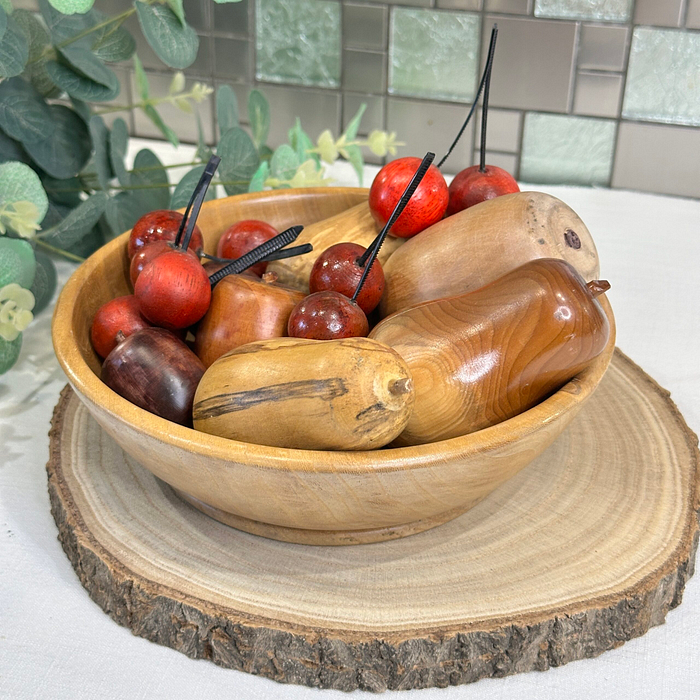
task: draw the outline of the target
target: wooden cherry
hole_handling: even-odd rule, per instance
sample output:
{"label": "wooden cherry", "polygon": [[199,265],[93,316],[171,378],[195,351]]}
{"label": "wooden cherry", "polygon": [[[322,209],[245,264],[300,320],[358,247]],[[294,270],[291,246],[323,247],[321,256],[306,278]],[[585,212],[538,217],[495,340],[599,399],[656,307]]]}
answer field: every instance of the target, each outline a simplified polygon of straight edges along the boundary
{"label": "wooden cherry", "polygon": [[[129,258],[133,258],[138,251],[151,242],[158,240],[175,241],[177,235],[183,219],[183,214],[170,210],[155,210],[141,217],[134,226],[129,237],[128,251]],[[204,246],[203,236],[199,228],[195,226],[189,245],[198,256],[202,253]]]}
{"label": "wooden cherry", "polygon": [[[171,241],[159,240],[150,243],[140,249],[131,260],[130,269],[130,278],[134,287],[141,272],[146,265],[161,254],[173,250],[175,246]],[[190,246],[186,252],[196,258],[196,254]]]}
{"label": "wooden cherry", "polygon": [[344,295],[334,291],[321,291],[309,295],[295,306],[289,318],[287,332],[292,337],[325,340],[366,336],[369,331],[367,317],[359,306]]}
{"label": "wooden cherry", "polygon": [[[310,293],[331,290],[338,292],[349,298],[353,296],[363,274],[364,267],[359,264],[360,258],[367,249],[357,243],[343,242],[332,246],[325,250],[317,259],[311,271],[309,282]],[[375,260],[360,293],[355,301],[366,315],[371,313],[378,305],[383,293],[385,285],[384,275],[379,261]]]}
{"label": "wooden cherry", "polygon": [[[237,259],[279,234],[279,231],[269,224],[259,220],[244,220],[238,222],[225,231],[219,240],[217,247],[217,257],[232,259]],[[249,269],[260,278],[267,268],[267,262],[260,262]]]}
{"label": "wooden cherry", "polygon": [[140,312],[138,302],[134,295],[128,295],[115,298],[100,307],[93,320],[91,327],[91,341],[94,349],[100,357],[106,358],[117,344],[116,337],[118,332],[122,332],[125,338],[138,331],[151,326],[149,322]]}

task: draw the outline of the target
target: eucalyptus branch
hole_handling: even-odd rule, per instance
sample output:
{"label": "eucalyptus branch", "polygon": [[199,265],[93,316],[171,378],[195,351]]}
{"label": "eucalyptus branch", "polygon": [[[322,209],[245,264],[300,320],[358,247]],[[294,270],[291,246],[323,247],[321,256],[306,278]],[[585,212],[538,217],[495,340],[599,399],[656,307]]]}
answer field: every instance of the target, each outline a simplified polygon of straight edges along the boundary
{"label": "eucalyptus branch", "polygon": [[63,257],[69,260],[80,263],[84,262],[85,258],[75,255],[69,252],[53,246],[37,238],[36,238],[34,243],[38,246],[43,248],[48,251]]}
{"label": "eucalyptus branch", "polygon": [[124,111],[131,111],[135,109],[142,109],[148,106],[154,107],[161,104],[168,103],[175,105],[177,101],[184,99],[191,99],[196,102],[201,93],[201,89],[197,85],[189,92],[165,96],[157,98],[152,98],[128,105],[121,106],[117,106],[110,108],[97,111],[94,113],[99,116],[112,113]]}
{"label": "eucalyptus branch", "polygon": [[[56,45],[56,48],[63,48],[71,44],[96,31],[112,24],[116,24],[116,26],[112,29],[115,30],[127,19],[136,12],[136,8],[133,7],[120,14],[107,19],[93,26],[88,28]],[[151,0],[142,0],[146,4],[152,4]]]}

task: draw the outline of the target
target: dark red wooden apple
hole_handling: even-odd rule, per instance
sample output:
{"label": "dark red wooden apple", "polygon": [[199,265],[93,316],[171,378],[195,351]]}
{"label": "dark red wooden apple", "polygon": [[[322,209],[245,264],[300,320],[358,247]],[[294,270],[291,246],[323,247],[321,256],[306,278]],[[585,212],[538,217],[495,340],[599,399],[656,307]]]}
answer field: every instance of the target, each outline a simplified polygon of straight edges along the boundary
{"label": "dark red wooden apple", "polygon": [[[449,198],[448,187],[442,174],[435,166],[431,165],[406,207],[391,229],[390,235],[403,238],[411,237],[442,219],[447,208]],[[384,227],[407,186],[421,164],[421,159],[416,157],[405,157],[393,161],[384,166],[375,177],[369,192],[369,206],[372,214],[379,227]]]}
{"label": "dark red wooden apple", "polygon": [[125,337],[152,325],[140,312],[138,302],[133,294],[113,299],[100,307],[93,320],[91,328],[91,342],[99,357],[106,358],[117,344],[116,337],[117,333],[121,331]]}
{"label": "dark red wooden apple", "polygon": [[309,295],[295,306],[289,318],[288,325],[288,335],[292,337],[325,340],[366,336],[369,331],[369,327],[366,315],[358,305],[347,297],[337,292],[331,291],[324,291]]}
{"label": "dark red wooden apple", "polygon": [[[364,267],[359,266],[358,261],[366,249],[357,243],[343,242],[334,245],[325,250],[316,260],[310,274],[309,287],[311,293],[322,291],[331,290],[338,292],[349,298],[353,296],[364,271]],[[375,260],[356,302],[366,315],[372,312],[379,303],[385,287],[384,273],[378,260]]]}
{"label": "dark red wooden apple", "polygon": [[[142,248],[149,243],[158,240],[164,240],[174,242],[183,218],[183,214],[170,210],[155,210],[141,217],[134,226],[131,232],[128,245],[128,254],[131,259]],[[188,248],[192,249],[197,255],[201,255],[204,247],[203,237],[199,228],[195,226]]]}
{"label": "dark red wooden apple", "polygon": [[[130,279],[134,287],[137,279],[144,267],[156,257],[163,253],[174,249],[174,245],[171,241],[159,240],[150,243],[143,247],[133,256],[130,266]],[[195,253],[190,246],[186,251],[196,259]]]}
{"label": "dark red wooden apple", "polygon": [[457,174],[449,186],[449,202],[447,210],[448,216],[456,213],[481,202],[503,195],[519,192],[519,186],[513,177],[504,169],[491,165],[486,165],[483,173],[478,165],[473,165]]}
{"label": "dark red wooden apple", "polygon": [[[267,223],[259,220],[242,220],[231,226],[220,238],[217,247],[217,258],[237,259],[279,234],[279,231]],[[268,262],[260,262],[249,269],[260,277],[265,272]]]}

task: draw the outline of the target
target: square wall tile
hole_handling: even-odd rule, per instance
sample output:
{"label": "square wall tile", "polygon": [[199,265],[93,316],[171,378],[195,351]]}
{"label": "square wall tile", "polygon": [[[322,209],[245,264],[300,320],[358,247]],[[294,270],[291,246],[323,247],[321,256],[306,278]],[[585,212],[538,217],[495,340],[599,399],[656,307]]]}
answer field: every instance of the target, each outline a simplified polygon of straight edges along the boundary
{"label": "square wall tile", "polygon": [[519,178],[527,182],[546,183],[560,183],[584,185],[605,185],[609,183],[612,164],[616,125],[615,121],[562,115],[527,113],[525,117]]}
{"label": "square wall tile", "polygon": [[[436,164],[443,157],[456,135],[468,112],[468,108],[464,106],[391,98],[387,99],[387,122],[386,131],[396,131],[398,141],[405,142],[405,146],[399,148],[397,157],[412,155],[422,157],[427,151],[436,152]],[[442,169],[444,173],[456,173],[472,164],[474,124],[473,118],[457,145]]]}
{"label": "square wall tile", "polygon": [[688,7],[686,17],[686,27],[691,28],[700,29],[700,0],[688,0]]}
{"label": "square wall tile", "polygon": [[253,2],[253,0],[242,0],[239,2],[229,2],[221,4],[206,0],[210,6],[212,14],[212,28],[214,32],[221,32],[247,38],[249,30],[249,2]]}
{"label": "square wall tile", "polygon": [[427,7],[432,7],[432,0],[383,0],[386,4],[391,5],[402,5],[406,6]]}
{"label": "square wall tile", "polygon": [[582,73],[577,76],[574,100],[574,112],[577,114],[606,117],[619,117],[623,83],[623,75],[614,75],[595,73]]}
{"label": "square wall tile", "polygon": [[683,18],[684,0],[636,0],[635,4],[634,23],[659,26],[680,27]]}
{"label": "square wall tile", "polygon": [[533,6],[533,0],[485,0],[485,9],[490,12],[496,12],[510,14],[521,14],[526,15],[531,13]]}
{"label": "square wall tile", "polygon": [[350,50],[344,50],[343,55],[343,88],[349,90],[376,93],[384,93],[386,86],[386,53]]}
{"label": "square wall tile", "polygon": [[[517,174],[518,156],[514,154],[508,154],[493,152],[486,150],[486,164],[495,166],[505,170],[515,178]],[[480,151],[475,149],[473,157],[474,164],[479,164],[480,160]]]}
{"label": "square wall tile", "polygon": [[[192,74],[197,75],[210,75],[212,71],[211,46],[213,39],[209,36],[203,36],[199,35],[199,47],[195,61],[183,71],[188,75]],[[167,67],[160,63],[161,69],[167,69]]]}
{"label": "square wall tile", "polygon": [[480,26],[479,15],[469,13],[399,8],[392,8],[391,24],[389,90],[392,94],[458,101],[471,101],[476,93]]}
{"label": "square wall tile", "polygon": [[623,71],[626,63],[628,28],[613,25],[605,26],[584,24],[581,28],[581,33],[579,42],[578,67],[585,69],[617,71]]}
{"label": "square wall tile", "polygon": [[694,197],[700,197],[700,130],[685,127],[624,122],[620,126],[612,183],[613,187],[671,194]]}
{"label": "square wall tile", "polygon": [[[576,36],[576,24],[572,22],[560,22],[488,15],[484,20],[484,37],[489,36],[493,23],[497,21],[499,32],[497,50],[495,56],[490,93],[490,105],[500,107],[560,111],[567,112],[574,64]],[[489,41],[483,41],[481,65],[485,64]]]}
{"label": "square wall tile", "polygon": [[365,136],[374,130],[384,130],[384,122],[385,98],[380,96],[349,93],[344,93],[343,98],[343,110],[342,131],[346,129],[348,124],[357,112],[363,103],[367,105],[366,109],[361,120],[358,135]]}
{"label": "square wall tile", "polygon": [[245,39],[218,37],[214,36],[212,40],[214,44],[214,74],[218,77],[244,81],[250,79],[251,42]]}
{"label": "square wall tile", "polygon": [[[436,6],[442,9],[456,9],[468,11],[479,11],[482,7],[482,0],[437,0]],[[409,3],[401,3],[405,5]]]}
{"label": "square wall tile", "polygon": [[567,19],[600,20],[626,22],[630,17],[632,5],[632,0],[535,0],[534,14],[538,17],[560,18]]}
{"label": "square wall tile", "polygon": [[341,46],[340,33],[340,3],[329,0],[256,0],[256,76],[258,80],[282,83],[337,88],[340,83]]}
{"label": "square wall tile", "polygon": [[[487,118],[487,147],[492,150],[515,153],[519,151],[522,113],[518,111],[511,111],[489,108]],[[479,148],[480,142],[482,109],[478,108],[475,117],[475,145]]]}
{"label": "square wall tile", "polygon": [[210,3],[206,0],[183,0],[183,7],[187,23],[199,32],[209,31],[208,6]]}
{"label": "square wall tile", "polygon": [[374,50],[385,50],[387,41],[388,8],[380,5],[366,5],[346,3],[343,7],[343,39],[345,48],[367,49]]}
{"label": "square wall tile", "polygon": [[696,125],[700,125],[700,33],[673,30],[636,27],[633,34],[622,116],[645,120]]}

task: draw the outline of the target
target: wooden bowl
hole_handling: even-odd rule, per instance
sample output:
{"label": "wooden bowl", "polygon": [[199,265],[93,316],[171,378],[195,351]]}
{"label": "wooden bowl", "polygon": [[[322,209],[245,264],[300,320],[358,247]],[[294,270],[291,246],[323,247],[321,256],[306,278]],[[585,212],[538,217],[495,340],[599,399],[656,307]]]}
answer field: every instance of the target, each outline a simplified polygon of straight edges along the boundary
{"label": "wooden bowl", "polygon": [[[306,544],[356,544],[402,537],[434,527],[464,513],[543,452],[568,425],[598,385],[612,357],[615,342],[614,319],[606,297],[599,297],[611,322],[612,333],[605,351],[594,363],[549,398],[524,413],[495,426],[465,436],[418,446],[362,452],[310,451],[269,447],[224,439],[177,425],[140,409],[110,390],[99,378],[100,362],[91,346],[89,332],[94,313],[105,301],[130,292],[126,232],[96,252],[76,270],[62,291],[53,316],[53,340],[57,357],[75,391],[104,430],[129,454],[200,510],[236,528],[271,538]],[[199,220],[207,252],[214,252],[218,238],[231,223],[244,218],[264,219],[280,229],[297,223],[309,224],[326,218],[367,199],[367,190],[352,188],[323,188],[246,194],[204,204]]]}

